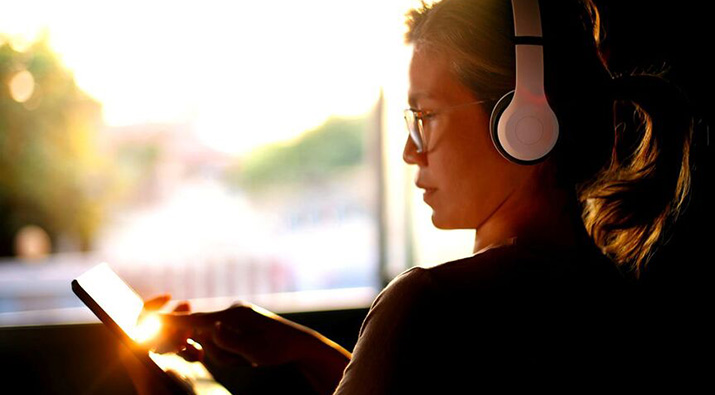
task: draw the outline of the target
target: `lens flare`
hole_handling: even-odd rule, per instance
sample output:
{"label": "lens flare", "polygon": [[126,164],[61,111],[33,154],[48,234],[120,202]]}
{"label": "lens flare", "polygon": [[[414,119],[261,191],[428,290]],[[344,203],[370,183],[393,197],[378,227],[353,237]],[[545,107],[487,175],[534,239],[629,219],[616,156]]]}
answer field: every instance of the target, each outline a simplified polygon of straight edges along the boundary
{"label": "lens flare", "polygon": [[158,316],[154,314],[150,314],[145,317],[139,321],[134,330],[133,337],[136,342],[141,343],[146,342],[156,336],[160,331],[162,327],[161,321]]}

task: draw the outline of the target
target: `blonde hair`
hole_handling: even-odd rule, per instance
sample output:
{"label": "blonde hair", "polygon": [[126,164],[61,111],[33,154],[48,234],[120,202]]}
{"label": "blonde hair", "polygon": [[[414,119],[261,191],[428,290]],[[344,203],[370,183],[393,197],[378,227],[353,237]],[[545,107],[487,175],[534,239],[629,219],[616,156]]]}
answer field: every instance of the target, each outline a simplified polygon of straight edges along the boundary
{"label": "blonde hair", "polygon": [[[549,102],[559,119],[561,135],[553,154],[560,186],[574,189],[582,206],[584,226],[600,249],[618,264],[632,271],[638,277],[671,224],[676,220],[687,199],[691,179],[689,157],[693,121],[684,93],[665,79],[665,72],[614,74],[610,72],[600,47],[604,33],[597,8],[590,0],[541,1],[542,28],[544,37],[545,87]],[[427,48],[445,53],[451,61],[451,68],[457,78],[479,98],[497,99],[514,88],[515,82],[512,14],[510,0],[445,0],[429,5],[425,3],[408,13],[406,40],[418,49]]]}

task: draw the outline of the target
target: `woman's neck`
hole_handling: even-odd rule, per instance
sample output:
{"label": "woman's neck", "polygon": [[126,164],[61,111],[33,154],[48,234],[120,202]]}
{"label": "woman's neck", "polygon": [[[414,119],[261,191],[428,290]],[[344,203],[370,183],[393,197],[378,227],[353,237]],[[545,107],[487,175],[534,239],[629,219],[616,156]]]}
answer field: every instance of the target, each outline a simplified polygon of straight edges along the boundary
{"label": "woman's neck", "polygon": [[534,188],[521,188],[510,195],[501,207],[477,229],[475,238],[474,249],[475,254],[498,245],[511,244],[517,239],[521,243],[537,244],[544,247],[565,248],[575,247],[587,241],[589,237],[583,225],[579,205],[574,193],[564,189],[554,188],[532,187]]}

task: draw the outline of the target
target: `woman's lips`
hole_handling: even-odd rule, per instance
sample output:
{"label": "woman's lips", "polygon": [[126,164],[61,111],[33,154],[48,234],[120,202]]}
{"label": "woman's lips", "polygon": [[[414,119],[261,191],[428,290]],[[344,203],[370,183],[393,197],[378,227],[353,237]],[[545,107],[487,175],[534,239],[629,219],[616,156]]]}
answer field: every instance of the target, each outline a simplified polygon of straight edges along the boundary
{"label": "woman's lips", "polygon": [[424,190],[423,196],[423,200],[428,204],[427,200],[431,198],[435,193],[437,190],[437,188],[432,187],[423,183],[418,179],[415,181],[415,185],[420,189]]}
{"label": "woman's lips", "polygon": [[425,202],[433,196],[437,189],[435,188],[421,188],[424,189],[423,198],[423,199]]}

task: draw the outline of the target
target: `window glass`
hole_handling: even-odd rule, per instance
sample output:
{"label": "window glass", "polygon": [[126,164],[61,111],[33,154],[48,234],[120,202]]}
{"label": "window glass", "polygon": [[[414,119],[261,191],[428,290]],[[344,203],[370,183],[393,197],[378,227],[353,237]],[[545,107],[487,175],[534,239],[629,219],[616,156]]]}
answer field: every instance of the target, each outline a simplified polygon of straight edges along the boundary
{"label": "window glass", "polygon": [[55,2],[31,0],[9,4],[0,16],[0,293],[0,325],[74,321],[94,318],[69,289],[70,280],[100,262],[107,262],[144,297],[165,293],[211,308],[242,298],[283,311],[367,305],[386,282],[413,264],[428,266],[465,254],[472,235],[434,230],[429,213],[413,183],[415,170],[401,162],[406,135],[401,111],[406,107],[407,71],[411,48],[404,44],[404,14],[419,1],[232,1],[191,2],[130,0],[121,2],[78,0]]}

